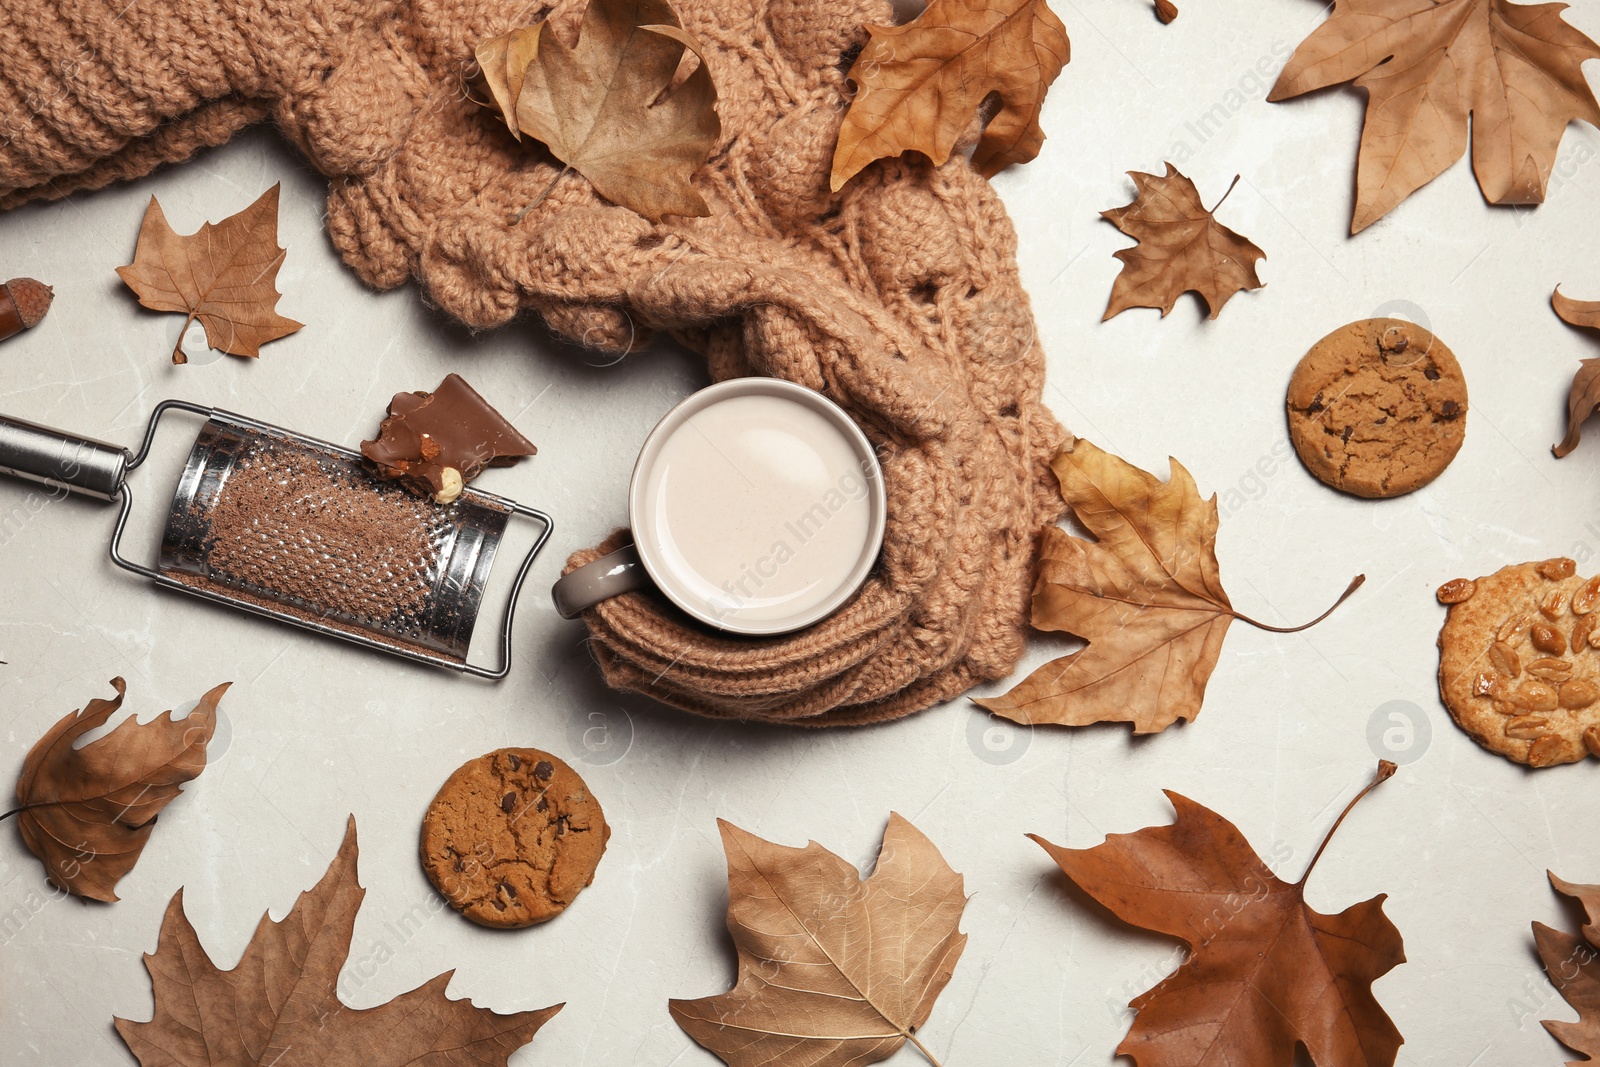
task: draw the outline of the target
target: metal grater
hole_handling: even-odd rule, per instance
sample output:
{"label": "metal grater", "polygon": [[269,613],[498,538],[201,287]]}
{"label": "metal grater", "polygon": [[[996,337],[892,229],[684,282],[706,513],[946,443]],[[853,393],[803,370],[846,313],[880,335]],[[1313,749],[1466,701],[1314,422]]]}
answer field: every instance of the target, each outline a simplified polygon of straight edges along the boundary
{"label": "metal grater", "polygon": [[[513,612],[526,574],[553,529],[549,516],[511,500],[469,488],[449,505],[434,504],[370,474],[358,453],[233,413],[169,399],[156,407],[139,453],[0,415],[0,471],[122,505],[109,550],[114,563],[169,588],[399,656],[497,680],[508,673]],[[126,475],[146,460],[160,419],[174,409],[206,418],[177,483],[155,569],[124,559],[119,546],[133,503]],[[500,631],[500,663],[493,668],[467,662],[469,646],[497,549],[513,515],[535,520],[542,528],[516,572]]]}

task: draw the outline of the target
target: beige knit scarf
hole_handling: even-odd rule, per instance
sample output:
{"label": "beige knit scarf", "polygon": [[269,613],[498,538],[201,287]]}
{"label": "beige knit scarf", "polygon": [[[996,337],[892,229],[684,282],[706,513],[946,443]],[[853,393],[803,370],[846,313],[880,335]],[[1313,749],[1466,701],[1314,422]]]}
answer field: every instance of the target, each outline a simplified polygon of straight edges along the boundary
{"label": "beige knit scarf", "polygon": [[[704,715],[822,725],[870,722],[904,715],[1011,672],[1023,650],[1037,532],[1063,512],[1048,462],[1065,433],[1041,403],[1044,362],[1015,261],[1016,235],[994,191],[959,155],[940,168],[909,157],[872,166],[836,196],[828,192],[828,163],[849,92],[843,74],[869,23],[892,19],[884,0],[675,0],[684,25],[701,39],[718,92],[723,139],[696,179],[712,216],[654,223],[601,199],[575,175],[518,223],[512,218],[543,191],[559,167],[538,146],[517,145],[473,98],[471,55],[477,41],[551,12],[497,0],[99,0],[0,0],[0,207],[100,186],[188,156],[268,114],[330,179],[327,226],[343,258],[368,283],[386,289],[417,277],[431,301],[475,328],[498,326],[531,307],[560,335],[615,354],[637,349],[659,330],[706,356],[712,376],[777,375],[823,392],[853,414],[882,457],[889,508],[881,560],[861,592],[833,616],[799,633],[768,639],[727,638],[694,623],[654,594],[632,593],[591,608],[585,619],[606,681]],[[570,38],[582,0],[562,1],[551,16]],[[574,555],[569,568],[627,542],[627,532]]]}

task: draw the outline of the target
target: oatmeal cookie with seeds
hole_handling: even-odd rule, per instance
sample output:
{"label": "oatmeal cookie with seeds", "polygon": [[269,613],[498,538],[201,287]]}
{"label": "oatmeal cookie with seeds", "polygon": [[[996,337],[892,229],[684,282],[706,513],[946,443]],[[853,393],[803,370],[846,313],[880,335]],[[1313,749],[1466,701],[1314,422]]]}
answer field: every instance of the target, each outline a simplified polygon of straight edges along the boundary
{"label": "oatmeal cookie with seeds", "polygon": [[1442,700],[1456,722],[1481,745],[1516,762],[1539,768],[1600,755],[1600,592],[1600,577],[1578,577],[1573,559],[1560,557],[1508,566],[1483,579],[1454,579],[1438,588],[1437,597],[1449,610],[1439,636],[1440,660],[1438,683]]}
{"label": "oatmeal cookie with seeds", "polygon": [[1411,492],[1434,480],[1455,457],[1464,439],[1468,397],[1461,368],[1448,348],[1424,328],[1403,320],[1383,318],[1353,322],[1320,339],[1296,366],[1287,393],[1287,414],[1292,442],[1303,463],[1316,478],[1335,488],[1361,497],[1388,498]]}
{"label": "oatmeal cookie with seeds", "polygon": [[559,758],[537,749],[505,748],[477,757],[458,768],[442,786],[423,818],[420,849],[422,864],[431,884],[465,917],[481,925],[498,928],[525,927],[551,918],[565,909],[592,880],[610,833],[600,806],[578,774]]}

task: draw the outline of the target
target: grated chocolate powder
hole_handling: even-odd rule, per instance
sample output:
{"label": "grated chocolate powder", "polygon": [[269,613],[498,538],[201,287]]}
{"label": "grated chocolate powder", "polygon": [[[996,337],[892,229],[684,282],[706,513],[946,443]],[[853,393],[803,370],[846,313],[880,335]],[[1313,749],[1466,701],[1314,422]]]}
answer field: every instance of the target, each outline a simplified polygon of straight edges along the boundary
{"label": "grated chocolate powder", "polygon": [[424,612],[436,581],[439,553],[433,535],[434,517],[426,505],[398,489],[379,485],[358,472],[329,470],[313,456],[288,448],[280,449],[255,448],[236,462],[209,509],[208,563],[214,582],[242,585],[276,599],[287,597],[318,614],[334,614],[385,625]]}

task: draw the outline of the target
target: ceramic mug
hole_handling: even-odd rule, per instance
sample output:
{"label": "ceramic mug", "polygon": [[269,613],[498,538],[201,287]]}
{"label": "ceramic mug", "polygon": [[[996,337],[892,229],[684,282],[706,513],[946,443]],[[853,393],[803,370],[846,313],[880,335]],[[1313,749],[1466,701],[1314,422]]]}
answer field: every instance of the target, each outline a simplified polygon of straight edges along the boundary
{"label": "ceramic mug", "polygon": [[608,597],[653,587],[693,618],[726,632],[754,636],[786,633],[809,626],[839,608],[862,585],[881,548],[886,509],[881,469],[868,439],[842,409],[817,392],[781,379],[750,377],[725,381],[694,393],[669,411],[647,437],[633,469],[628,510],[635,543],[563,575],[551,591],[558,611],[568,619]]}

